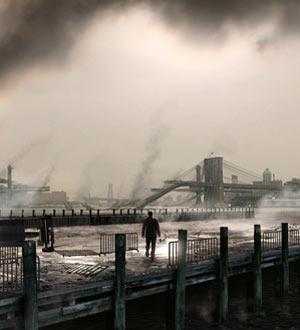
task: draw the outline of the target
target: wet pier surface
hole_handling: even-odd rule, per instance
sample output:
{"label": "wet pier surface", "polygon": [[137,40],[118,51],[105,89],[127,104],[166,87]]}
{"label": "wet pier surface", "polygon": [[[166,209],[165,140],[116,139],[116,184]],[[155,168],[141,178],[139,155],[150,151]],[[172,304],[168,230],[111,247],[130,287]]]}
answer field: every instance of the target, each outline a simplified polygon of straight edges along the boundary
{"label": "wet pier surface", "polygon": [[[290,293],[288,298],[284,302],[280,296],[278,290],[276,290],[276,268],[263,270],[263,312],[261,316],[255,317],[251,310],[251,297],[249,293],[249,283],[252,283],[249,278],[249,274],[234,277],[229,280],[229,319],[224,325],[220,326],[215,320],[215,314],[217,306],[216,292],[217,284],[215,280],[204,284],[192,286],[187,289],[186,302],[186,329],[189,330],[208,329],[207,330],[219,328],[225,330],[243,329],[247,330],[254,329],[279,329],[300,330],[300,281],[299,272],[300,268],[299,264],[294,263],[290,265]],[[127,329],[130,330],[167,330],[168,305],[171,297],[166,294],[159,294],[151,297],[136,300],[127,303]],[[111,330],[111,315],[107,313],[105,314],[97,315],[58,325],[45,328],[44,329],[62,330],[81,329],[92,330],[101,328]]]}
{"label": "wet pier surface", "polygon": [[[186,222],[177,222],[161,223],[161,229],[162,235],[161,239],[157,241],[156,261],[152,263],[144,257],[145,247],[145,241],[140,237],[141,228],[141,224],[112,225],[92,227],[92,226],[60,228],[55,229],[55,246],[56,252],[52,253],[43,253],[39,247],[38,252],[41,259],[41,288],[46,290],[54,288],[74,286],[86,282],[112,278],[114,271],[114,253],[99,257],[99,240],[100,234],[111,234],[129,232],[137,232],[139,236],[139,252],[133,251],[127,253],[127,261],[126,268],[127,276],[155,272],[168,267],[168,243],[177,239],[178,229],[184,229],[188,230],[189,239],[212,237],[219,237],[219,227],[225,225],[229,227],[229,252],[230,256],[248,254],[253,251],[253,225],[259,222],[262,226],[262,231],[270,229],[279,228],[282,221],[286,221],[296,226],[300,226],[300,211],[292,210],[263,209],[258,211],[255,219],[233,219],[205,220]],[[70,264],[75,267],[94,265],[102,265],[104,270],[91,277],[82,275],[75,272],[70,272]],[[76,255],[76,251],[83,251],[82,255]],[[66,255],[71,255],[74,250],[74,255],[70,257]]]}

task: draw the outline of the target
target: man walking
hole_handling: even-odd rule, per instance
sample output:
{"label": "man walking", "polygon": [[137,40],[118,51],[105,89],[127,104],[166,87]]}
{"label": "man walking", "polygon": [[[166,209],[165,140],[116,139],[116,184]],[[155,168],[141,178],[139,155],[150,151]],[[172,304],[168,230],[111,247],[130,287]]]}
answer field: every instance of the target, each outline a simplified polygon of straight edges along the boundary
{"label": "man walking", "polygon": [[143,224],[142,233],[142,237],[146,237],[146,257],[149,257],[149,253],[150,245],[151,243],[151,261],[154,261],[155,254],[156,240],[157,236],[161,237],[160,236],[160,229],[159,224],[157,220],[153,218],[153,212],[149,211],[148,214],[148,218],[146,218]]}

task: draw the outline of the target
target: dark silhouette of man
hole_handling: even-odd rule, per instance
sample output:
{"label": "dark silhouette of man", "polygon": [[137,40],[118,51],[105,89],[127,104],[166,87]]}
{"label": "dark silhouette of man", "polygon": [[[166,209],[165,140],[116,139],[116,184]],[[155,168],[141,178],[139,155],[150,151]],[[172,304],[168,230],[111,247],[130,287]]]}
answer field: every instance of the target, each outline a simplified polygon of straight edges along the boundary
{"label": "dark silhouette of man", "polygon": [[146,257],[149,257],[149,253],[150,245],[151,243],[151,260],[154,261],[156,244],[156,239],[158,235],[160,238],[160,228],[159,224],[157,220],[153,218],[153,214],[150,210],[148,213],[148,218],[146,218],[143,224],[142,233],[142,237],[146,237],[146,254],[145,252]]}

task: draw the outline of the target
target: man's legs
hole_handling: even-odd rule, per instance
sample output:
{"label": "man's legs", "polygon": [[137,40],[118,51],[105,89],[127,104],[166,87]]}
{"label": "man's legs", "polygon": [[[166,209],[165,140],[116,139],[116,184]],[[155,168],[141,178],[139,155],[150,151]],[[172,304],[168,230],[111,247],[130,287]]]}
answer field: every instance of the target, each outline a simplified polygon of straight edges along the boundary
{"label": "man's legs", "polygon": [[146,238],[146,254],[145,252],[146,257],[149,257],[149,252],[151,239],[150,238]]}
{"label": "man's legs", "polygon": [[151,239],[151,260],[153,261],[155,257],[156,241],[156,237],[152,238]]}

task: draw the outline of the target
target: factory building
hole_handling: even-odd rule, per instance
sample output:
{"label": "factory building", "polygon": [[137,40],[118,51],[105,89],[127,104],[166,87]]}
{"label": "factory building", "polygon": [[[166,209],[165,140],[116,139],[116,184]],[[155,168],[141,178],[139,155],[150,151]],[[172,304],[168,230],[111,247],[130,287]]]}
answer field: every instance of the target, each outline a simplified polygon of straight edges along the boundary
{"label": "factory building", "polygon": [[42,193],[51,191],[49,186],[34,187],[27,185],[18,183],[13,180],[13,167],[10,165],[8,165],[6,178],[0,178],[0,207],[4,208],[6,207],[10,207],[23,206],[27,204],[29,199],[33,196],[33,193]]}

